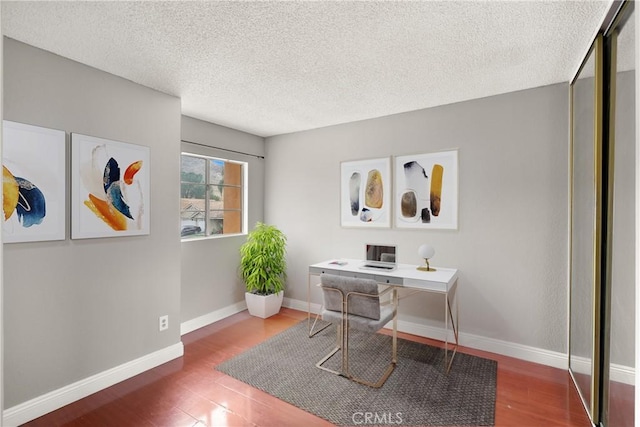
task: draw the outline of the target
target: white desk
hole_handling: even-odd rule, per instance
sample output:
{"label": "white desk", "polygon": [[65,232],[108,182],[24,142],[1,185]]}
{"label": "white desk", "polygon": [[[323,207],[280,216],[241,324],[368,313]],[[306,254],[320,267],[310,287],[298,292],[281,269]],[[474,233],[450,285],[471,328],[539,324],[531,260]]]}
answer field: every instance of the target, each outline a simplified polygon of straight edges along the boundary
{"label": "white desk", "polygon": [[[456,294],[458,279],[458,273],[457,269],[433,267],[437,270],[428,272],[417,270],[417,265],[401,264],[394,270],[375,270],[361,268],[363,261],[354,259],[341,259],[337,260],[331,260],[309,265],[308,294],[308,309],[309,337],[313,336],[317,332],[312,332],[310,298],[311,276],[318,276],[324,273],[350,277],[372,279],[383,285],[395,286],[399,289],[407,289],[414,292],[428,292],[441,294],[445,295],[445,340],[444,344],[445,350],[445,370],[448,372],[458,347],[458,301]],[[453,330],[454,342],[451,357],[448,359],[449,345],[449,321]],[[455,320],[452,308],[452,300],[455,300]],[[337,261],[347,264],[341,265],[337,264]],[[403,298],[409,296],[404,294]]]}

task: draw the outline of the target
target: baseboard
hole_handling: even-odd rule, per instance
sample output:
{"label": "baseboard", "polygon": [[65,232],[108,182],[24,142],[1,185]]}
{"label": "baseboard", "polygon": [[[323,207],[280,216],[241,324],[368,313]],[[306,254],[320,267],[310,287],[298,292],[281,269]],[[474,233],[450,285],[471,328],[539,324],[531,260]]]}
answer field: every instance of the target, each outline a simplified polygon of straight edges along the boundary
{"label": "baseboard", "polygon": [[246,302],[242,301],[206,314],[191,320],[186,321],[181,323],[180,329],[181,335],[183,335],[206,326],[216,322],[239,312],[247,309]]}
{"label": "baseboard", "polygon": [[106,388],[167,362],[180,357],[184,354],[184,348],[182,342],[178,343],[87,378],[7,409],[3,411],[3,426],[17,426],[25,423]]}
{"label": "baseboard", "polygon": [[[508,342],[460,332],[459,335],[459,345],[468,347],[532,362],[563,369],[568,369],[567,356],[566,354]],[[445,337],[445,329],[398,320],[398,330],[404,332],[437,340],[444,341]],[[449,342],[453,341],[452,332],[450,331]]]}
{"label": "baseboard", "polygon": [[[460,345],[527,361],[566,370],[568,369],[568,358],[567,354],[499,340],[460,332],[459,337]],[[398,331],[437,340],[444,341],[446,334],[445,329],[399,320],[398,325]],[[635,385],[635,368],[612,364],[610,372],[610,380]],[[283,306],[307,312],[308,302],[286,298],[283,302]],[[317,304],[311,304],[311,313],[318,313],[321,306]],[[449,340],[452,340],[452,332],[449,330]]]}
{"label": "baseboard", "polygon": [[[284,297],[282,306],[289,308],[301,311],[307,312],[309,309],[309,305],[307,302]],[[310,311],[312,314],[316,314],[320,313],[321,308],[321,304],[311,303],[310,307]]]}
{"label": "baseboard", "polygon": [[[610,381],[635,386],[635,368],[613,363],[610,366],[609,377]],[[572,357],[572,370],[576,373],[590,376],[592,368],[591,360],[584,357]]]}
{"label": "baseboard", "polygon": [[610,381],[623,383],[625,384],[635,386],[635,377],[636,373],[634,368],[622,365],[612,363],[610,368]]}

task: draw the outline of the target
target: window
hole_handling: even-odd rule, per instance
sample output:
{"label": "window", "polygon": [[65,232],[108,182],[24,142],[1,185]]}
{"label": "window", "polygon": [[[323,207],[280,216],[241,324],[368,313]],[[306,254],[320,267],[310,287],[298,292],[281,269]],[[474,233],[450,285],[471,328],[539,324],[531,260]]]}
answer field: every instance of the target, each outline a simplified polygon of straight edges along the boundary
{"label": "window", "polygon": [[182,239],[192,239],[213,236],[244,233],[246,228],[245,223],[245,204],[247,163],[185,153],[181,154],[181,209],[180,214]]}

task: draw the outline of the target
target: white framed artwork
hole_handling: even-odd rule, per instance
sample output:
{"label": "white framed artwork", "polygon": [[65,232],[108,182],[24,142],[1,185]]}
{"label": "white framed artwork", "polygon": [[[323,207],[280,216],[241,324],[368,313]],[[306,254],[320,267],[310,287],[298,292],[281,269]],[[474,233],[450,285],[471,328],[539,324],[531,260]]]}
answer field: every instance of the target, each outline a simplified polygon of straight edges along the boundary
{"label": "white framed artwork", "polygon": [[128,236],[149,234],[150,170],[149,147],[73,133],[71,137],[72,157],[72,195],[71,199],[72,213],[72,239]]}
{"label": "white framed artwork", "polygon": [[65,240],[66,233],[66,133],[62,131],[4,120],[3,125],[3,147],[2,154],[3,176],[3,243],[13,243],[58,240]]}
{"label": "white framed artwork", "polygon": [[391,226],[391,162],[389,157],[355,161],[341,162],[341,225],[344,227],[387,228]]}
{"label": "white framed artwork", "polygon": [[458,150],[446,151],[415,155],[399,156],[395,158],[395,191],[394,195],[395,221],[395,227],[400,228],[443,229],[458,229]]}

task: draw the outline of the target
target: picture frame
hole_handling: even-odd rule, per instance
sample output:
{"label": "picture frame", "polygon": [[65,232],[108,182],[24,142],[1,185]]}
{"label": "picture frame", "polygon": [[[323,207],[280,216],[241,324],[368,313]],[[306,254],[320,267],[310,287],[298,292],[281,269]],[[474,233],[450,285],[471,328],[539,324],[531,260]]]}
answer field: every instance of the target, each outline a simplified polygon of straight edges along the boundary
{"label": "picture frame", "polygon": [[440,229],[458,229],[458,149],[438,152],[395,157],[395,187],[394,198],[395,228]]}
{"label": "picture frame", "polygon": [[391,228],[391,195],[392,191],[391,176],[391,159],[387,157],[353,161],[341,162],[341,200],[340,205],[341,227],[382,228]]}
{"label": "picture frame", "polygon": [[64,131],[4,120],[3,125],[3,147],[2,154],[3,176],[3,220],[2,239],[3,243],[12,243],[65,240],[66,236],[66,135]]}
{"label": "picture frame", "polygon": [[71,210],[72,216],[72,239],[112,237],[146,235],[150,233],[150,149],[145,146],[72,133],[71,137],[72,155],[71,180],[72,184]]}

